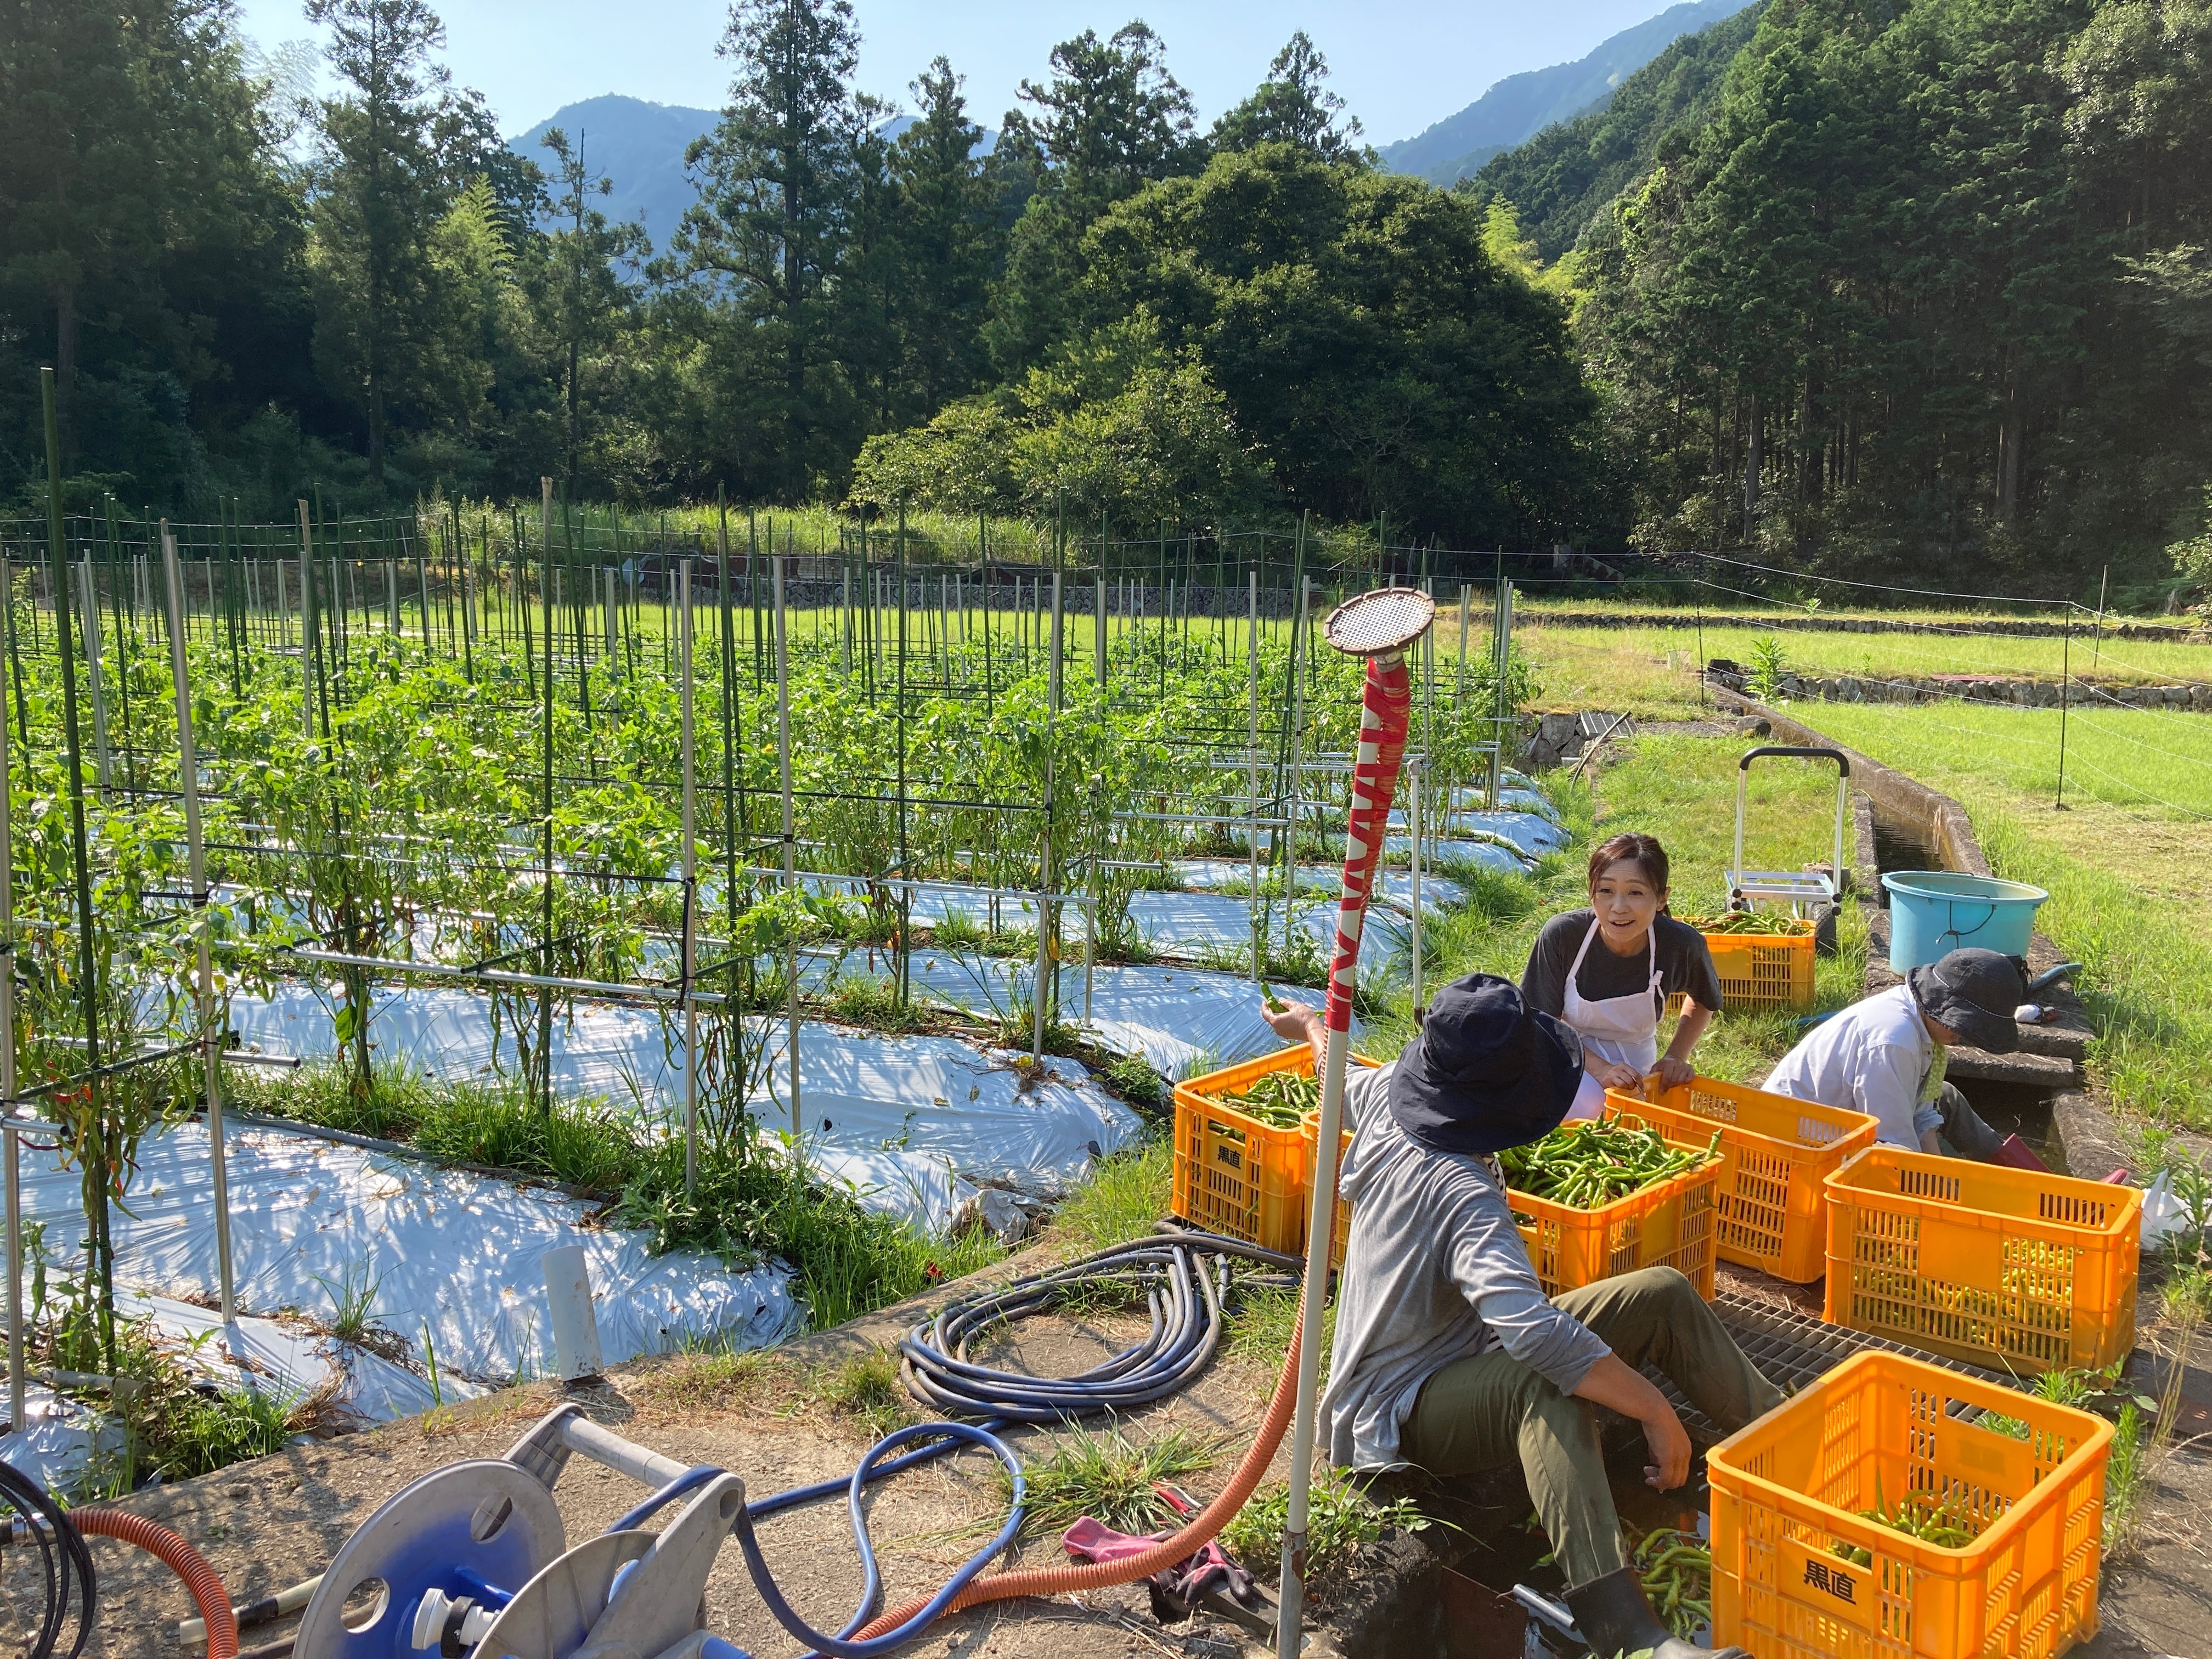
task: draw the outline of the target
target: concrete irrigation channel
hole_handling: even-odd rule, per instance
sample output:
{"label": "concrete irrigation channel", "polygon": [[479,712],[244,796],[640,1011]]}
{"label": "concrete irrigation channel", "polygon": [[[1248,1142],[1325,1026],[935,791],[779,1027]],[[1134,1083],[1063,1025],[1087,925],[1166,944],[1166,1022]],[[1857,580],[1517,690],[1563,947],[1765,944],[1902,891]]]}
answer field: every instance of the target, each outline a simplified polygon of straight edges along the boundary
{"label": "concrete irrigation channel", "polygon": [[[1079,1247],[1052,1236],[981,1274],[769,1352],[736,1358],[675,1354],[618,1365],[600,1383],[569,1393],[542,1382],[132,1497],[121,1505],[178,1529],[204,1553],[240,1602],[315,1573],[377,1505],[414,1479],[455,1460],[501,1456],[536,1419],[563,1401],[683,1464],[714,1464],[742,1474],[754,1495],[845,1474],[900,1407],[880,1356],[923,1315],[974,1288],[1002,1283],[1074,1256]],[[1372,1496],[1414,1498],[1430,1525],[1385,1533],[1321,1588],[1307,1651],[1354,1659],[1459,1658],[1551,1650],[1510,1593],[1516,1583],[1557,1590],[1517,1471],[1470,1483],[1386,1476]],[[2193,1656],[2211,1652],[2212,1587],[2202,1517],[2212,1510],[2212,1344],[2178,1352],[2147,1274],[2126,1381],[2172,1407],[2177,1421],[2145,1480],[2136,1541],[2105,1568],[2100,1633],[2075,1651],[2087,1656]],[[1238,1624],[1206,1613],[1162,1623],[1142,1585],[1097,1594],[1005,1602],[943,1620],[906,1651],[1011,1659],[1108,1653],[1231,1659],[1263,1651]],[[1993,1122],[2021,1133],[2054,1167],[2094,1180],[2124,1161],[2112,1113],[2083,1075],[2091,1028],[2079,1004],[2062,994],[2059,1016],[2008,1056],[1954,1049],[1949,1073]],[[963,1453],[876,1488],[868,1510],[884,1564],[886,1605],[934,1588],[999,1525],[1006,1496],[988,1457]],[[1180,1483],[1201,1502],[1218,1490],[1245,1448],[1276,1376],[1276,1356],[1224,1347],[1188,1389],[1102,1425],[1015,1431],[1011,1442],[1032,1463],[1085,1432],[1152,1444],[1178,1433],[1211,1455]],[[1793,1390],[1881,1340],[1820,1322],[1819,1291],[1723,1265],[1715,1305],[1739,1341],[1775,1381]],[[1856,868],[1987,868],[1962,810],[1912,780],[1854,757]],[[833,1499],[764,1525],[763,1548],[800,1613],[833,1629],[849,1613],[860,1578],[842,1506]],[[175,1623],[191,1611],[180,1588],[148,1559],[98,1543],[104,1612],[93,1653],[180,1652]],[[1042,1376],[1066,1376],[1099,1362],[1144,1335],[1143,1311],[1102,1304],[1029,1317],[979,1358]],[[734,1550],[725,1549],[708,1587],[708,1627],[752,1653],[780,1653],[792,1644],[768,1619]],[[1658,1499],[1639,1486],[1640,1436],[1616,1419],[1606,1438],[1626,1518],[1638,1528],[1695,1523],[1704,1485]],[[580,1462],[556,1494],[572,1540],[599,1529],[635,1500],[637,1487]],[[1869,990],[1887,985],[1885,916],[1869,904]],[[1025,1566],[1061,1559],[1055,1529],[1044,1528],[1014,1552]],[[1752,706],[1778,741],[1824,742],[1818,732]],[[246,1632],[247,1652],[283,1643],[289,1621]],[[2038,935],[2032,966],[2051,966],[2057,953]],[[1713,1443],[1708,1425],[1690,1420],[1699,1453]],[[1268,1478],[1287,1473],[1279,1450]]]}

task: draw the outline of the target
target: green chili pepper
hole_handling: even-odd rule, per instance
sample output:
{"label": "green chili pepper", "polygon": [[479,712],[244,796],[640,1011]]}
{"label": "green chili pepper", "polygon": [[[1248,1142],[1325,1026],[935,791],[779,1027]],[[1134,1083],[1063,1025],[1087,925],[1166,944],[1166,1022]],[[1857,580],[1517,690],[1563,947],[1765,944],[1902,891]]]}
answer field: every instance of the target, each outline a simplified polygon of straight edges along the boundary
{"label": "green chili pepper", "polygon": [[1320,1086],[1316,1078],[1285,1072],[1267,1073],[1242,1092],[1218,1097],[1224,1103],[1274,1128],[1297,1128],[1306,1113],[1319,1109]]}
{"label": "green chili pepper", "polygon": [[1572,1208],[1599,1208],[1703,1164],[1718,1152],[1721,1134],[1717,1130],[1704,1151],[1670,1146],[1656,1131],[1627,1118],[1565,1124],[1534,1143],[1500,1153],[1500,1163],[1511,1189]]}

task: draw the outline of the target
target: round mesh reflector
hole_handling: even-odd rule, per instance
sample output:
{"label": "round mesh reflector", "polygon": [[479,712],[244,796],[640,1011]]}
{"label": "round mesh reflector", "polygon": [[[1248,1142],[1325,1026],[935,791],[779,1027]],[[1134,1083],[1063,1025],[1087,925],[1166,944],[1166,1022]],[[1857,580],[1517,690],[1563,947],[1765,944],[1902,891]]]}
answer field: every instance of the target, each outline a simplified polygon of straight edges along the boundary
{"label": "round mesh reflector", "polygon": [[1331,612],[1325,623],[1325,636],[1331,647],[1348,655],[1368,657],[1401,651],[1419,637],[1431,623],[1435,609],[1432,599],[1415,588],[1394,587],[1372,590],[1349,599]]}

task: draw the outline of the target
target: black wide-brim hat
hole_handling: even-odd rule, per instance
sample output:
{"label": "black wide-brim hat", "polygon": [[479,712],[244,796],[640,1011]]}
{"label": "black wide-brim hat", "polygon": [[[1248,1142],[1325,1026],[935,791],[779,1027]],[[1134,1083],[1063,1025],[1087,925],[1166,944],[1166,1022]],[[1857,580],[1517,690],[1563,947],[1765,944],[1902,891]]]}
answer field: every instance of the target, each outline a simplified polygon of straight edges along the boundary
{"label": "black wide-brim hat", "polygon": [[1935,963],[1911,969],[1906,981],[1923,1013],[1956,1032],[1967,1044],[1994,1054],[2015,1050],[2020,1038],[2015,1011],[2027,995],[2028,968],[2022,958],[1978,947],[1966,947],[1952,951]]}
{"label": "black wide-brim hat", "polygon": [[1575,1030],[1549,1015],[1528,1009],[1511,981],[1477,973],[1443,987],[1431,1003],[1420,1032],[1402,1052],[1390,1080],[1389,1106],[1394,1117],[1412,1138],[1436,1150],[1460,1153],[1490,1153],[1535,1140],[1559,1125],[1572,1105],[1583,1070],[1583,1043]]}

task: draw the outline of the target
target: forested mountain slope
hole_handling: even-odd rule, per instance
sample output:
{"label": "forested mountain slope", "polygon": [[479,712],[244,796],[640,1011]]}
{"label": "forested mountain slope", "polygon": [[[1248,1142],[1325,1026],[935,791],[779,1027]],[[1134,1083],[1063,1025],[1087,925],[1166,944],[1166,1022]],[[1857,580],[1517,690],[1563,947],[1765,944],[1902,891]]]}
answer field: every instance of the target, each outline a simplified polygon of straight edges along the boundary
{"label": "forested mountain slope", "polygon": [[[1771,0],[1701,125],[1680,137],[1582,236],[1577,333],[1586,372],[1608,386],[1616,453],[1638,495],[1634,539],[1654,548],[1749,544],[1776,558],[1869,579],[1927,586],[2005,582],[2021,593],[2094,590],[2101,567],[2154,578],[2171,544],[2202,527],[2212,422],[2212,3],[2197,0],[1924,0],[1873,9],[1844,0]],[[1489,184],[1527,175],[1501,166]]]}
{"label": "forested mountain slope", "polygon": [[1679,37],[1698,31],[1740,9],[1746,0],[1683,0],[1656,16],[1608,38],[1580,60],[1510,76],[1496,82],[1468,106],[1410,138],[1381,148],[1384,162],[1395,171],[1417,173],[1445,188],[1474,172],[1500,150],[1519,143],[1543,129],[1605,105],[1622,82]]}
{"label": "forested mountain slope", "polygon": [[1576,244],[1587,225],[1604,212],[1615,196],[1650,166],[1668,136],[1694,129],[1711,109],[1729,65],[1753,34],[1763,8],[1763,0],[1674,41],[1624,81],[1602,108],[1547,127],[1522,144],[1484,164],[1468,185],[1480,203],[1503,198],[1516,207],[1522,232],[1535,241],[1540,257],[1549,262]]}

